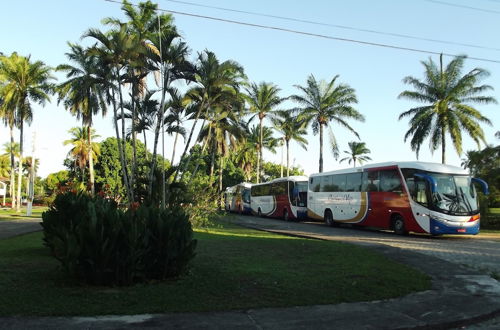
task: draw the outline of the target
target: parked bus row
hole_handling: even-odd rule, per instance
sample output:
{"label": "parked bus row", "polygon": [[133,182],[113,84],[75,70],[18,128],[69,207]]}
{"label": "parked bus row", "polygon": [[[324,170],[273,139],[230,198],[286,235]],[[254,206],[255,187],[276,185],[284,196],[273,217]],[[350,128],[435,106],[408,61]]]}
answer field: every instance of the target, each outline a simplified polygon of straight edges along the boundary
{"label": "parked bus row", "polygon": [[331,226],[337,226],[343,223],[394,230],[397,234],[405,234],[409,232],[436,234],[477,234],[479,230],[480,218],[477,195],[474,182],[481,186],[483,193],[488,194],[488,185],[481,179],[473,178],[462,168],[447,165],[419,162],[392,162],[315,174],[308,177],[298,176],[276,179],[267,183],[255,184],[244,183],[226,189],[226,210],[290,220],[307,218],[322,221]]}

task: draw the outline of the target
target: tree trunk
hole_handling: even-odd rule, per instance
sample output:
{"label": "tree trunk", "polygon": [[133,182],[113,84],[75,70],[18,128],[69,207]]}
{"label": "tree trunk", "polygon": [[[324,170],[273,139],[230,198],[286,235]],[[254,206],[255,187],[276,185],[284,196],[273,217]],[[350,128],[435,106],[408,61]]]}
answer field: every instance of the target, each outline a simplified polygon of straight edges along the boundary
{"label": "tree trunk", "polygon": [[257,183],[260,183],[260,165],[262,157],[262,153],[263,145],[262,146],[263,140],[263,118],[259,118],[259,146],[257,154]]}
{"label": "tree trunk", "polygon": [[323,124],[321,123],[319,123],[320,129],[320,148],[319,165],[319,173],[322,173],[323,171]]}
{"label": "tree trunk", "polygon": [[[131,98],[132,108],[132,122],[131,126],[132,134],[132,146],[133,150],[132,161],[132,167],[130,176],[131,178],[130,182],[132,190],[134,190],[134,184],[136,176],[137,168],[137,154],[136,143],[137,135],[135,125],[136,127],[137,108],[136,110],[137,104],[136,100],[137,88],[136,83],[132,83],[132,94]],[[122,127],[124,127],[125,119],[123,118]],[[123,112],[122,115],[123,116]]]}
{"label": "tree trunk", "polygon": [[88,157],[89,157],[89,177],[90,182],[91,194],[93,197],[95,194],[95,187],[94,166],[93,159],[92,144],[91,127],[89,124],[87,127],[88,133],[89,153]]}
{"label": "tree trunk", "polygon": [[446,130],[445,127],[442,127],[441,130],[441,138],[442,156],[442,164],[445,164],[446,162],[445,151],[446,147],[445,134]]}
{"label": "tree trunk", "polygon": [[174,141],[172,154],[171,161],[171,165],[175,164],[174,163],[175,154],[176,150],[176,145],[178,140],[178,136],[180,134],[177,132],[176,131]]}
{"label": "tree trunk", "polygon": [[211,158],[210,175],[210,182],[212,181],[215,168],[215,152],[214,147],[212,147]]}
{"label": "tree trunk", "polygon": [[119,80],[119,75],[117,75],[120,107],[122,122],[121,121],[122,138],[117,141],[122,144],[122,154],[123,158],[122,162],[123,170],[127,179],[125,182],[125,184],[129,200],[129,204],[134,202],[134,191],[133,187],[134,183],[134,179],[131,175],[129,176],[127,167],[126,166],[127,162],[126,157],[126,149],[125,126],[123,101],[123,97],[122,93],[121,84]]}
{"label": "tree trunk", "polygon": [[286,144],[287,156],[287,178],[289,175],[289,140],[286,140]]}
{"label": "tree trunk", "polygon": [[23,157],[23,120],[21,120],[20,125],[20,151],[18,169],[18,174],[17,199],[16,212],[20,212],[21,210],[21,189],[22,177]]}
{"label": "tree trunk", "polygon": [[223,199],[222,188],[222,184],[224,161],[224,156],[222,156],[220,157],[219,172],[219,183],[218,188],[219,196],[219,209],[223,209],[224,202]]}
{"label": "tree trunk", "polygon": [[11,209],[15,209],[16,207],[16,203],[15,182],[15,160],[13,147],[14,145],[14,133],[13,126],[10,126],[10,139],[11,143],[10,154],[11,167],[10,176],[10,185],[11,205]]}
{"label": "tree trunk", "polygon": [[120,161],[122,168],[122,174],[123,180],[127,193],[127,198],[129,199],[129,203],[133,203],[132,202],[129,198],[131,197],[130,196],[128,188],[128,180],[126,168],[125,157],[121,142],[120,141],[120,137],[118,125],[117,110],[114,92],[113,93],[112,101],[113,103],[113,112],[115,128],[115,132],[117,139],[117,144],[119,152],[120,157]]}
{"label": "tree trunk", "polygon": [[[204,106],[204,100],[201,101],[203,102],[201,102],[195,118],[195,120],[192,127],[191,128],[190,133],[183,152],[181,155],[180,160],[182,160],[187,152],[188,149],[194,132],[195,127],[203,110]],[[189,163],[189,159],[184,165],[182,169],[183,175]],[[176,181],[179,171],[179,167],[176,172],[174,177],[174,181]]]}

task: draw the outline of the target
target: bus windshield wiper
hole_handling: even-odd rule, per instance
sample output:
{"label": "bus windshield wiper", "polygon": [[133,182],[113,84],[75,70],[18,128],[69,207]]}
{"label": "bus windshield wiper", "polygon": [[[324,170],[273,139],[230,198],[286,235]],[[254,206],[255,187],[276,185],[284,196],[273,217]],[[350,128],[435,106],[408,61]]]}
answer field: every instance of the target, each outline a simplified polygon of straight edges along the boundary
{"label": "bus windshield wiper", "polygon": [[463,189],[462,187],[458,188],[460,189],[461,196],[463,201],[466,206],[469,213],[472,213],[472,207],[469,202],[465,196],[464,191],[463,193]]}

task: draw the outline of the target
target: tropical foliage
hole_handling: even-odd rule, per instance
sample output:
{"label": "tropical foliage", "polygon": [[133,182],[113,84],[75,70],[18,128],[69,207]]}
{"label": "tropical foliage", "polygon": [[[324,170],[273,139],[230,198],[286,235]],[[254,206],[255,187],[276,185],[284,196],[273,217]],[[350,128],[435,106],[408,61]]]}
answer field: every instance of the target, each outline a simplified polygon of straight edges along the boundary
{"label": "tropical foliage", "polygon": [[360,142],[352,141],[348,143],[349,148],[350,149],[343,152],[349,156],[346,157],[341,159],[340,162],[347,161],[348,161],[349,164],[353,163],[353,167],[356,167],[356,161],[360,164],[372,159],[367,155],[372,152],[367,148],[365,142]]}
{"label": "tropical foliage", "polygon": [[[305,86],[294,85],[302,94],[292,95],[290,98],[299,104],[302,114],[306,121],[311,124],[313,131],[315,135],[319,133],[319,144],[320,148],[319,163],[319,172],[323,172],[323,151],[324,129],[327,125],[331,129],[330,123],[332,122],[345,128],[359,138],[359,134],[351,127],[347,120],[351,120],[364,121],[364,116],[357,111],[352,105],[358,103],[355,90],[346,84],[337,83],[338,74],[329,82],[319,81],[311,74],[308,78]],[[333,131],[329,134],[334,137]]]}
{"label": "tropical foliage", "polygon": [[421,146],[429,138],[429,145],[432,152],[441,147],[441,162],[446,164],[446,137],[449,136],[458,155],[462,155],[462,133],[469,135],[477,144],[479,149],[481,141],[486,144],[483,130],[481,125],[491,125],[491,121],[470,104],[486,104],[497,103],[493,96],[484,96],[484,93],[493,89],[490,85],[478,84],[490,74],[485,70],[480,68],[475,68],[463,75],[465,56],[459,56],[450,61],[447,66],[443,68],[443,60],[441,54],[438,66],[430,57],[428,61],[421,62],[425,69],[423,81],[411,76],[404,77],[403,82],[411,86],[414,90],[407,90],[402,92],[399,97],[422,103],[425,105],[412,108],[400,114],[399,120],[410,116],[409,124],[410,128],[406,133],[404,139],[410,139],[411,148],[418,156]]}

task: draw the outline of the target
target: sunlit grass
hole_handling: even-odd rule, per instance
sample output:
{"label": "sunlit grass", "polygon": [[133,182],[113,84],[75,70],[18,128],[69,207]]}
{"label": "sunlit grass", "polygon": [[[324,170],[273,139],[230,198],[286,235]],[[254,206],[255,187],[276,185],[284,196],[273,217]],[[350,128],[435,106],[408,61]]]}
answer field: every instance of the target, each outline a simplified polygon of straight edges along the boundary
{"label": "sunlit grass", "polygon": [[20,212],[17,212],[15,209],[13,210],[9,208],[7,209],[0,209],[0,221],[24,220],[29,219],[41,219],[42,215],[43,212],[47,210],[47,206],[35,206],[32,208],[32,212],[31,216],[27,216],[27,211],[26,207],[22,207]]}

